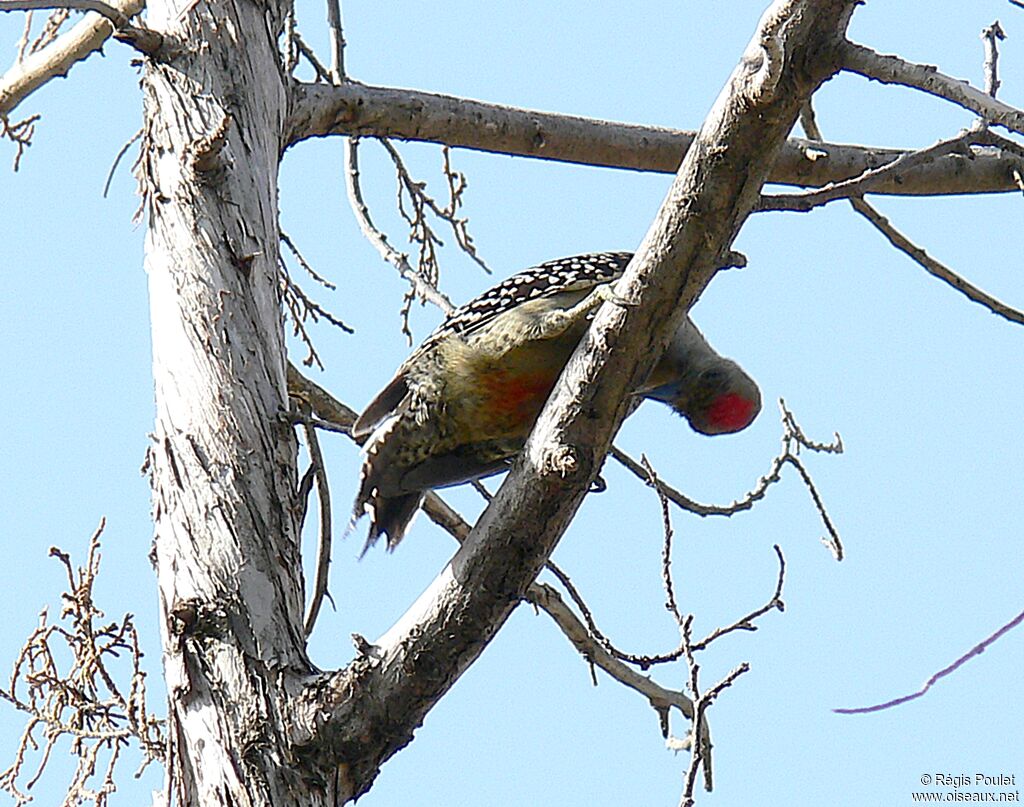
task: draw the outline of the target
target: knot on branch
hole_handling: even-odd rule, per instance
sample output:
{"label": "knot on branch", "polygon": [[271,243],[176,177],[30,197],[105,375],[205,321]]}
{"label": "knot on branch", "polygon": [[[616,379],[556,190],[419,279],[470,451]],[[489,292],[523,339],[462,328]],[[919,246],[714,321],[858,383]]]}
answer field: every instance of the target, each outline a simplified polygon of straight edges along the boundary
{"label": "knot on branch", "polygon": [[579,464],[576,450],[572,446],[560,444],[544,452],[541,459],[540,467],[544,473],[553,472],[563,479],[567,479],[577,473],[579,469]]}

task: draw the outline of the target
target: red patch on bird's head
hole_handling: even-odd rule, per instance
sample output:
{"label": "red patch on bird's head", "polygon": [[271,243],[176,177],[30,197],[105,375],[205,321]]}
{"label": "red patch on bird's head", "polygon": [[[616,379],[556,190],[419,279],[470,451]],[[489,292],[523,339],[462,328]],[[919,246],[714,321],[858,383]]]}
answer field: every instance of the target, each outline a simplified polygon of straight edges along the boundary
{"label": "red patch on bird's head", "polygon": [[707,423],[714,434],[740,432],[751,423],[758,411],[754,401],[735,392],[730,392],[718,396],[707,411]]}

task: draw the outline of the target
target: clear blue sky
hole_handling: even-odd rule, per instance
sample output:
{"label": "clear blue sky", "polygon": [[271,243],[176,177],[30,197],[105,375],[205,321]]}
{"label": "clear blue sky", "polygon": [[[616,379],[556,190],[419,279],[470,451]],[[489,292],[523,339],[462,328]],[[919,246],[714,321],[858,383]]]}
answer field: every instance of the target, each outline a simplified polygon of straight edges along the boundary
{"label": "clear blue sky", "polygon": [[[617,442],[636,455],[645,450],[663,476],[697,499],[728,502],[753,485],[777,449],[780,430],[774,401],[783,396],[812,438],[840,431],[848,450],[842,457],[806,459],[845,541],[848,558],[838,565],[818,542],[823,528],[793,472],[753,512],[725,521],[675,515],[677,584],[683,609],[696,613],[699,634],[762,603],[775,585],[775,541],[787,555],[786,613],[765,616],[757,633],[729,636],[702,657],[706,684],[746,659],[753,667],[712,709],[717,790],[699,804],[909,804],[923,774],[1024,774],[1021,630],[1010,635],[920,700],[885,714],[842,718],[832,707],[867,704],[908,692],[1023,608],[1023,331],[966,301],[893,250],[844,204],[813,212],[751,219],[737,242],[751,266],[717,276],[693,314],[717,348],[741,361],[762,386],[767,407],[744,434],[709,441],[649,403],[629,422]],[[129,50],[114,43],[19,108],[44,115],[19,174],[9,173],[12,148],[0,144],[0,376],[1,380],[0,531],[7,562],[0,569],[0,667],[6,670],[45,603],[55,615],[62,571],[46,552],[55,543],[80,559],[101,515],[108,518],[99,601],[110,619],[132,610],[143,632],[155,704],[161,703],[148,485],[139,474],[153,413],[142,228],[129,221],[138,201],[125,160],[105,201],[102,186],[115,153],[140,125],[140,96]],[[425,89],[547,110],[688,128],[698,126],[753,31],[766,0],[707,3],[382,4],[357,1],[344,5],[349,73],[365,82]],[[600,676],[600,686],[549,620],[524,607],[425,722],[412,745],[391,760],[361,805],[673,805],[687,758],[664,750],[654,714],[641,697]],[[663,177],[455,151],[455,164],[471,179],[466,206],[479,250],[501,276],[542,260],[584,251],[635,248],[671,181]],[[315,267],[340,285],[334,294],[307,288],[357,331],[352,337],[322,326],[313,330],[328,371],[315,377],[356,409],[367,403],[408,350],[398,330],[401,282],[360,237],[344,199],[339,139],[301,144],[285,156],[281,192],[282,224]],[[609,464],[607,493],[589,498],[556,552],[612,638],[635,652],[663,652],[678,641],[659,586],[660,514],[651,492]],[[858,9],[851,33],[861,42],[981,82],[980,29],[1000,17],[1009,38],[1002,46],[1003,98],[1024,106],[1024,12],[1005,3],[875,2]],[[350,632],[379,636],[412,601],[454,551],[451,539],[421,518],[396,554],[375,551],[357,563],[361,537],[335,546],[331,589],[339,611],[325,613],[311,646],[316,663],[331,668],[351,658]],[[1019,195],[877,202],[880,208],[930,252],[997,296],[1023,307]],[[820,125],[831,140],[893,146],[925,146],[970,124],[970,115],[937,100],[840,76],[816,100]],[[363,181],[376,217],[399,245],[404,236],[393,208],[393,180],[377,146],[365,143]],[[339,523],[354,489],[358,453],[345,439],[324,437]],[[494,282],[450,250],[442,283],[461,302]],[[145,804],[161,779],[155,772],[137,783],[125,775],[114,804]],[[440,190],[436,147],[403,147],[416,172]],[[319,48],[326,45],[319,2],[300,0],[300,28]],[[22,718],[0,705],[0,769],[8,762]],[[12,60],[21,21],[0,16],[4,66]],[[56,804],[64,786],[57,769],[36,788],[39,805]],[[454,490],[448,498],[471,517],[480,507],[474,496]],[[436,310],[415,310],[417,338],[437,324]],[[682,685],[683,669],[652,671],[665,685]]]}

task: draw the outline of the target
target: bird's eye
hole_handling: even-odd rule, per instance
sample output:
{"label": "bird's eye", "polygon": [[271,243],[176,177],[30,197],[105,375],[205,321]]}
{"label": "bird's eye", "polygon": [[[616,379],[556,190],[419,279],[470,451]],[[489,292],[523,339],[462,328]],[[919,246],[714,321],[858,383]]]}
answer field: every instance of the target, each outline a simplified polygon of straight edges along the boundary
{"label": "bird's eye", "polygon": [[699,380],[702,387],[719,387],[725,384],[727,380],[727,375],[723,370],[716,368],[709,368],[702,371],[699,375]]}

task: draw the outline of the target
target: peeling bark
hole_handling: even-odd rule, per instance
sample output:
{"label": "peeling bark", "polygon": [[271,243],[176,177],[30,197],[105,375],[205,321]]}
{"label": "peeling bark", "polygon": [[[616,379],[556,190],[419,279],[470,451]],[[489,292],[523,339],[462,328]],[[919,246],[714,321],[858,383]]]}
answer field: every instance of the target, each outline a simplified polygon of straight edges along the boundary
{"label": "peeling bark", "polygon": [[242,2],[188,3],[172,1],[149,4],[149,25],[196,46],[165,63],[149,62],[144,81],[144,142],[140,178],[149,219],[146,247],[152,314],[156,416],[150,462],[155,528],[153,559],[157,568],[175,792],[183,805],[329,804],[323,775],[292,765],[288,690],[310,671],[301,627],[302,587],[299,539],[293,512],[297,450],[292,429],[279,418],[286,405],[285,352],[278,278],[277,177],[286,94],[276,44],[283,8]]}

